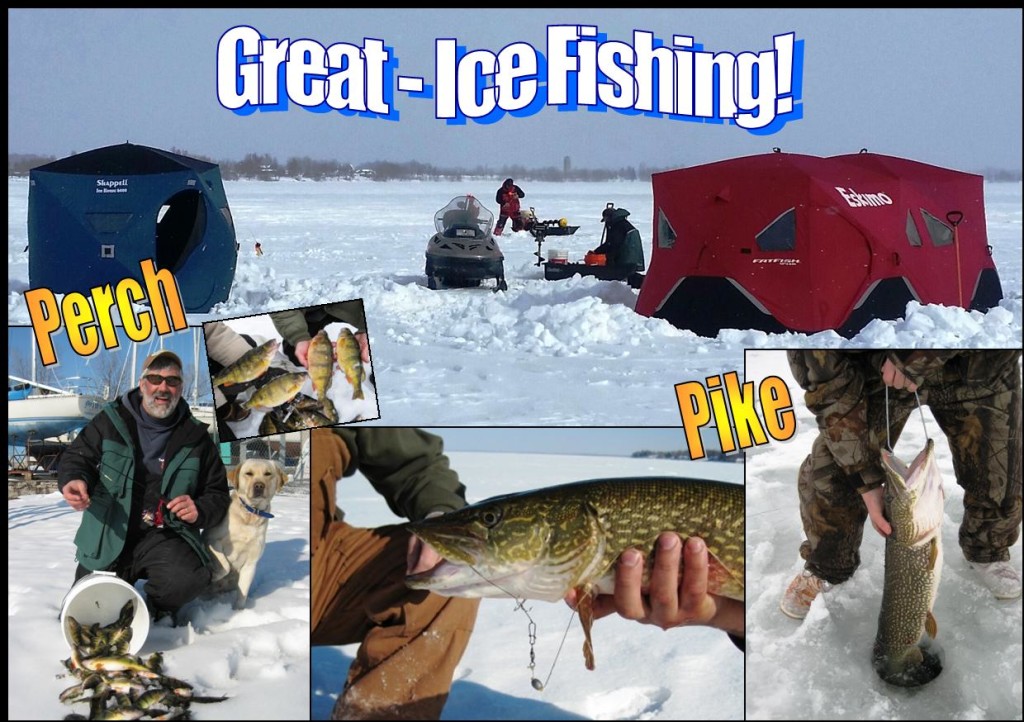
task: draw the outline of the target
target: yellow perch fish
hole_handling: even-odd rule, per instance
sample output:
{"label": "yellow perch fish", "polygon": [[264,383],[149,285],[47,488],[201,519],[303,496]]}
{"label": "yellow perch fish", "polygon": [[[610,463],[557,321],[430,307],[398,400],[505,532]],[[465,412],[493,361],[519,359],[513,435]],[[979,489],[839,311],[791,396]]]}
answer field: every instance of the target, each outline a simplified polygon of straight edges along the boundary
{"label": "yellow perch fish", "polygon": [[353,399],[361,399],[365,398],[362,388],[362,383],[365,379],[366,374],[362,364],[359,344],[355,337],[349,329],[345,328],[339,332],[336,344],[337,360],[338,366],[345,376],[347,381],[353,388]]}
{"label": "yellow perch fish", "polygon": [[282,374],[258,389],[247,401],[242,404],[243,408],[267,410],[285,404],[297,395],[308,378],[308,374],[304,372]]}
{"label": "yellow perch fish", "polygon": [[577,482],[492,498],[451,513],[407,524],[409,530],[431,546],[445,559],[432,569],[406,577],[407,586],[457,597],[510,597],[560,602],[572,589],[577,591],[578,608],[586,637],[584,654],[588,669],[594,669],[590,633],[593,595],[613,593],[615,562],[624,550],[635,547],[646,556],[645,584],[654,560],[652,552],[659,533],[673,530],[684,538],[699,536],[706,542],[709,558],[709,593],[741,601],[744,597],[744,558],[745,488],[741,485],[679,477],[603,479]]}
{"label": "yellow perch fish", "polygon": [[926,684],[938,676],[942,668],[938,655],[928,649],[929,643],[921,644],[925,634],[934,639],[938,628],[932,611],[938,588],[942,565],[941,528],[944,512],[944,490],[934,455],[934,441],[928,438],[926,447],[908,467],[884,448],[881,454],[886,475],[885,494],[885,512],[893,532],[886,538],[884,587],[877,634],[873,652],[873,666],[881,678],[893,685],[911,687]]}
{"label": "yellow perch fish", "polygon": [[319,401],[324,402],[326,394],[331,385],[334,372],[334,347],[325,330],[321,330],[313,338],[308,346],[307,357],[307,367],[313,387]]}
{"label": "yellow perch fish", "polygon": [[280,341],[276,339],[272,339],[247,352],[235,362],[223,370],[212,379],[213,386],[221,386],[248,382],[260,377],[266,372],[279,347]]}

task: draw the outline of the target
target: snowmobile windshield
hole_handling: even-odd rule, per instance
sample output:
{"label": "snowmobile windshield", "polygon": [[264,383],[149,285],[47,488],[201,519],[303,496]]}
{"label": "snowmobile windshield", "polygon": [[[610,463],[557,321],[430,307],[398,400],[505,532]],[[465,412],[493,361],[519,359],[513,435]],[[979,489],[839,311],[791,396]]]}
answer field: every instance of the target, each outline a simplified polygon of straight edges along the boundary
{"label": "snowmobile windshield", "polygon": [[475,197],[466,195],[453,198],[448,204],[436,212],[434,220],[436,231],[447,237],[459,237],[478,238],[490,235],[494,220],[494,214],[486,209]]}

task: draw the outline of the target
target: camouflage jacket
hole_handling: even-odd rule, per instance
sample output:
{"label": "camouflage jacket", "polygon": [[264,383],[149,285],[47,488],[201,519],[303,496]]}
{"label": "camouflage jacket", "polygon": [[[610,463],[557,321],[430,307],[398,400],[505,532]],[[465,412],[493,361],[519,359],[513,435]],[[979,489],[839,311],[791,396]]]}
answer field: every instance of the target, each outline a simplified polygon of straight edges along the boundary
{"label": "camouflage jacket", "polygon": [[861,493],[881,485],[884,478],[879,456],[878,439],[885,439],[885,429],[871,429],[868,420],[868,399],[870,395],[884,393],[880,370],[887,359],[923,390],[930,385],[983,383],[997,376],[1007,363],[1015,363],[1020,357],[1020,350],[977,351],[973,350],[910,350],[876,351],[792,350],[787,352],[789,364],[796,380],[805,392],[805,404],[814,415],[832,457],[847,476],[850,484]]}

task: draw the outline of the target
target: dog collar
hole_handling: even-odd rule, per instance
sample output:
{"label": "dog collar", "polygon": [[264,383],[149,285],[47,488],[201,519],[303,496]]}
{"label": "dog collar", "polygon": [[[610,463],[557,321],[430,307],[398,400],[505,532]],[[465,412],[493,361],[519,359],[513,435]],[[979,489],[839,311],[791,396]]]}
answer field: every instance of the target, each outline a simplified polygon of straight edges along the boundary
{"label": "dog collar", "polygon": [[244,508],[251,513],[255,514],[258,516],[269,519],[274,517],[274,515],[268,512],[261,510],[255,508],[247,504],[239,496],[239,501]]}

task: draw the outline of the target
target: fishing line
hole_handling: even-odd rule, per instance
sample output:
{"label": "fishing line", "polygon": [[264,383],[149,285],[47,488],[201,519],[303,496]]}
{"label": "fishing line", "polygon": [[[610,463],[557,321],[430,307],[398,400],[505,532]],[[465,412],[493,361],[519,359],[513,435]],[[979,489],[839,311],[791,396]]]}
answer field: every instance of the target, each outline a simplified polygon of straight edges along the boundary
{"label": "fishing line", "polygon": [[515,601],[516,605],[513,611],[522,610],[529,620],[528,629],[528,639],[530,647],[530,661],[527,668],[530,670],[531,684],[536,691],[543,691],[549,682],[576,613],[575,608],[571,615],[564,634],[546,678],[543,682],[535,676],[535,662],[536,630],[537,626],[525,606],[526,598],[521,599],[486,577],[470,564],[470,569],[485,581],[498,589]]}
{"label": "fishing line", "polygon": [[[889,400],[888,389],[888,385],[884,385],[885,395],[886,428],[887,436],[887,445],[890,452],[893,452],[890,429]],[[926,423],[922,405],[916,388],[913,393],[914,393],[921,419],[926,439],[930,438]]]}

